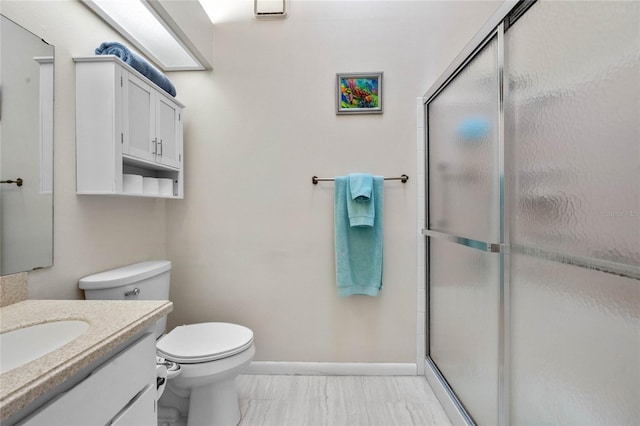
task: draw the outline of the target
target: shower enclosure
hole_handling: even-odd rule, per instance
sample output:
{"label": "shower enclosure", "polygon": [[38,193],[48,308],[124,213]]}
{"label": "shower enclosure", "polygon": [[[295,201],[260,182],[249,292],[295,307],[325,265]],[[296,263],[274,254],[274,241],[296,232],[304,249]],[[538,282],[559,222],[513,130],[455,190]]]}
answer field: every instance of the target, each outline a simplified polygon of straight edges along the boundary
{"label": "shower enclosure", "polygon": [[427,378],[438,389],[453,421],[485,425],[530,424],[640,424],[640,2],[561,2],[531,1],[505,4],[424,97],[427,183],[426,234],[427,242]]}

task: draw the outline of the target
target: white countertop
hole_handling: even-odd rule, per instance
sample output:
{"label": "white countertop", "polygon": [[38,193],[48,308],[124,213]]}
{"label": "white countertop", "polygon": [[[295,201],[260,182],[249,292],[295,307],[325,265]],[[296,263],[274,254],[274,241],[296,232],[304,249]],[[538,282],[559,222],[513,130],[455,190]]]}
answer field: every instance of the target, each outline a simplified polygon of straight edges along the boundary
{"label": "white countertop", "polygon": [[61,384],[149,327],[160,318],[173,310],[173,303],[165,300],[145,301],[99,300],[26,300],[0,308],[0,334],[23,327],[47,322],[71,319],[83,320],[90,324],[89,329],[75,339],[61,347],[29,363],[0,375],[0,420],[5,419]]}

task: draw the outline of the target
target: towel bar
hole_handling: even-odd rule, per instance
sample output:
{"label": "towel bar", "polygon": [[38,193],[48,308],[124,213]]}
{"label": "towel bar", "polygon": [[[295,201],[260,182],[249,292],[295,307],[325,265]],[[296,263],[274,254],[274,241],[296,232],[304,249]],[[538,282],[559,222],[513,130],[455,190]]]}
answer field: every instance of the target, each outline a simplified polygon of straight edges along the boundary
{"label": "towel bar", "polygon": [[18,178],[14,180],[8,179],[10,180],[4,180],[0,181],[0,184],[13,184],[15,183],[18,187],[22,186],[24,181],[23,180],[22,178]]}
{"label": "towel bar", "polygon": [[[384,180],[401,180],[402,183],[406,183],[408,181],[409,177],[408,175],[404,174],[399,177],[385,177]],[[312,176],[312,182],[315,186],[319,181],[333,181],[336,179],[332,178],[320,178],[316,176]]]}

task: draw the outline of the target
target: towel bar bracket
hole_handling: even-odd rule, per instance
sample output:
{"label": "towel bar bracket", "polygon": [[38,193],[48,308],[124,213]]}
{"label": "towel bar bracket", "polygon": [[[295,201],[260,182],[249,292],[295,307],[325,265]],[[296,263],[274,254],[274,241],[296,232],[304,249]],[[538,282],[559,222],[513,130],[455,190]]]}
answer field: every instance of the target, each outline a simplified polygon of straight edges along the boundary
{"label": "towel bar bracket", "polygon": [[18,187],[22,186],[24,181],[23,180],[22,178],[18,178],[14,180],[8,179],[10,180],[4,180],[0,181],[1,184],[13,184],[15,183]]}

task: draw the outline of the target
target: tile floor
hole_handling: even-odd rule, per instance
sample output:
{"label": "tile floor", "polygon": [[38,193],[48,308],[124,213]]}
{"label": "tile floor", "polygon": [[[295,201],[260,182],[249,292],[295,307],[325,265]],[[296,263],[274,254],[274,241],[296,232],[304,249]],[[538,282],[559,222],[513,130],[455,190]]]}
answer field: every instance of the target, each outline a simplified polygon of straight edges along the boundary
{"label": "tile floor", "polygon": [[375,425],[385,426],[406,425],[452,425],[424,377],[418,376],[295,376],[273,375],[241,375],[236,379],[242,415],[240,426],[306,426],[342,426]]}

